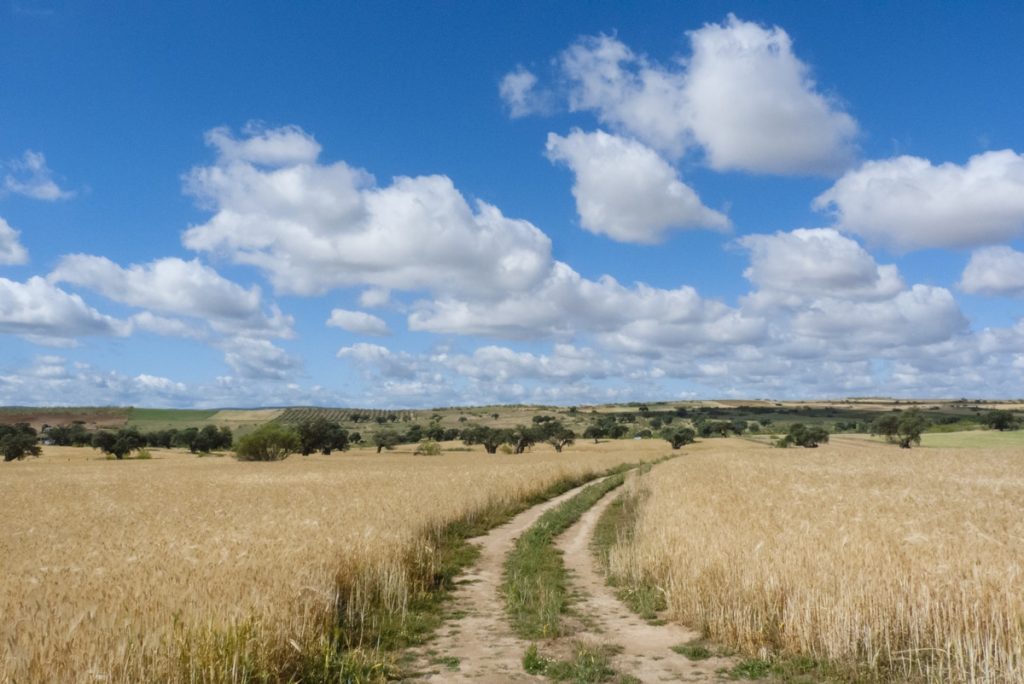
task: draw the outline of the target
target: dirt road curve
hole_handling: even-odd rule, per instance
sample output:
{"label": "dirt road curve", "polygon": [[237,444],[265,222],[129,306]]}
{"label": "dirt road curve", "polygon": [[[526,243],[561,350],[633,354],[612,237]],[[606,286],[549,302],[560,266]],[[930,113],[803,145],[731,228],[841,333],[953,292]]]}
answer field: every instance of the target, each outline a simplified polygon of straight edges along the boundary
{"label": "dirt road curve", "polygon": [[623,651],[612,660],[616,671],[638,678],[642,682],[728,681],[716,674],[716,670],[731,666],[731,662],[720,657],[694,662],[673,651],[671,647],[699,638],[699,634],[675,624],[651,625],[632,612],[615,597],[612,589],[607,586],[589,547],[598,519],[620,492],[616,490],[607,495],[583,515],[580,520],[556,541],[557,547],[563,551],[566,567],[571,571],[573,588],[579,593],[579,600],[573,606],[573,612],[586,617],[586,626],[573,637],[618,645]]}

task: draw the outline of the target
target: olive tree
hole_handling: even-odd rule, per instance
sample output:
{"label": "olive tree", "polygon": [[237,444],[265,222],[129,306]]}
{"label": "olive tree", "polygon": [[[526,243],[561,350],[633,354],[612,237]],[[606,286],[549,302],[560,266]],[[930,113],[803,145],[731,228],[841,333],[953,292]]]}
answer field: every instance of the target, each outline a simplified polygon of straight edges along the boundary
{"label": "olive tree", "polygon": [[241,461],[279,461],[300,450],[301,444],[298,434],[292,429],[272,423],[267,423],[253,432],[238,439],[235,449],[237,459]]}

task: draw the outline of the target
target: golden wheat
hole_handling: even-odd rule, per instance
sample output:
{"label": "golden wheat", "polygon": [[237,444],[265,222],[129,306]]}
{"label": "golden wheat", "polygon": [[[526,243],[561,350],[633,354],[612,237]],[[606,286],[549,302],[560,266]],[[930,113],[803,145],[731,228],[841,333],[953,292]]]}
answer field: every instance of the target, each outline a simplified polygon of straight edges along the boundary
{"label": "golden wheat", "polygon": [[[400,610],[412,591],[410,565],[431,563],[430,531],[496,501],[521,499],[562,478],[641,458],[633,446],[583,444],[560,455],[543,446],[521,456],[487,455],[477,450],[428,458],[411,456],[412,447],[379,456],[366,449],[329,456],[293,457],[281,463],[241,463],[229,458],[204,458],[153,449],[153,461],[108,461],[92,450],[47,447],[41,459],[2,465],[0,488],[0,681],[118,682],[168,680],[236,681],[254,660],[272,661],[284,650],[300,651],[325,636],[340,596],[351,612],[379,600]],[[656,458],[666,451],[664,443],[647,442],[641,450]]]}
{"label": "golden wheat", "polygon": [[1024,458],[1019,450],[909,449],[852,439],[838,439],[816,450],[776,449],[734,439],[703,441],[682,458],[658,466],[640,485],[648,496],[639,514],[635,538],[619,542],[611,557],[612,571],[625,577],[652,581],[664,589],[672,617],[704,630],[713,638],[753,653],[798,653],[849,665],[865,676],[936,681],[1024,682]]}

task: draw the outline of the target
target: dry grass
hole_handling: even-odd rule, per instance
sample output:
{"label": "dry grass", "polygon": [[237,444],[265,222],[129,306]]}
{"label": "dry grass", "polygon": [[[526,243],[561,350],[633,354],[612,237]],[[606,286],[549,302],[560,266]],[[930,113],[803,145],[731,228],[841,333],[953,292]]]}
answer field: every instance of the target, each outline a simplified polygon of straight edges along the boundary
{"label": "dry grass", "polygon": [[902,680],[1024,682],[1024,456],[1019,449],[902,449],[868,442],[835,444],[812,450],[779,450],[740,440],[710,440],[686,449],[693,453],[656,467],[643,481],[650,492],[641,510],[634,540],[620,542],[611,554],[612,570],[623,577],[651,581],[664,588],[672,618],[705,630],[710,637],[754,654],[801,654],[846,665],[854,677]]}
{"label": "dry grass", "polygon": [[91,450],[47,447],[41,459],[2,465],[0,485],[0,681],[112,682],[173,680],[238,681],[243,671],[269,670],[289,654],[311,653],[327,636],[339,597],[354,621],[375,600],[400,608],[421,588],[417,583],[431,569],[430,531],[500,499],[513,500],[535,492],[565,475],[601,470],[624,461],[665,455],[664,442],[581,444],[559,455],[542,446],[523,456],[488,456],[478,451],[425,458],[401,452],[377,456],[367,449],[331,456],[293,457],[281,463],[241,463],[229,458],[202,458],[154,449],[151,461],[107,461]]}

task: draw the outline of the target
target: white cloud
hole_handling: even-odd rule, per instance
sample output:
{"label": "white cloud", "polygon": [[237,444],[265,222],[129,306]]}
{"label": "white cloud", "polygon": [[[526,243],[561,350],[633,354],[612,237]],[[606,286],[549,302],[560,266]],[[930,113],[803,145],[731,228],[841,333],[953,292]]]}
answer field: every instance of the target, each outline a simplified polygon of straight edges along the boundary
{"label": "white cloud", "polygon": [[797,229],[790,232],[778,232],[772,235],[754,234],[741,237],[735,241],[750,252],[751,266],[744,271],[745,277],[760,288],[774,292],[823,295],[842,295],[859,299],[890,298],[904,288],[895,266],[879,266],[871,255],[855,242],[832,229]]}
{"label": "white cloud", "polygon": [[242,129],[246,137],[240,140],[235,138],[228,127],[214,128],[206,133],[205,138],[207,144],[216,148],[222,161],[227,162],[247,162],[262,165],[276,166],[290,164],[305,164],[314,163],[322,148],[314,138],[296,126],[285,126],[277,128],[266,128],[261,125],[251,122]]}
{"label": "white cloud", "polygon": [[220,345],[225,353],[225,360],[237,374],[244,378],[264,380],[286,380],[292,378],[301,366],[300,360],[291,356],[284,350],[267,340],[244,337],[237,337],[222,341]]}
{"label": "white cloud", "polygon": [[131,319],[137,329],[163,336],[179,337],[203,340],[209,337],[207,328],[193,321],[188,321],[181,319],[158,316],[148,311],[144,311],[132,316]]}
{"label": "white cloud", "polygon": [[386,378],[403,380],[407,381],[415,379],[419,374],[419,362],[410,354],[403,352],[394,352],[383,346],[366,343],[358,343],[351,346],[341,348],[337,353],[338,358],[347,359],[367,370],[371,370]]}
{"label": "white cloud", "polygon": [[537,89],[538,79],[534,74],[520,65],[514,71],[510,72],[503,77],[499,85],[499,94],[508,108],[510,118],[518,118],[535,114],[543,114],[549,112],[552,106],[550,93]]}
{"label": "white cloud", "polygon": [[187,177],[186,189],[216,211],[209,221],[186,231],[183,241],[192,250],[224,253],[237,263],[253,264],[266,272],[278,292],[308,295],[321,294],[333,288],[356,285],[403,289],[429,289],[448,293],[471,292],[481,296],[527,287],[542,278],[550,263],[550,240],[531,223],[505,218],[498,209],[480,200],[473,208],[444,176],[398,177],[388,187],[376,188],[370,175],[340,162],[330,165],[304,163],[263,170],[243,161],[226,163],[222,159],[214,166],[194,169]]}
{"label": "white cloud", "polygon": [[516,351],[507,347],[491,345],[480,347],[468,355],[437,355],[433,360],[465,377],[492,382],[518,382],[528,378],[566,382],[574,382],[584,379],[602,379],[624,371],[618,361],[606,355],[589,348],[579,348],[572,345],[555,344],[551,354],[538,354]]}
{"label": "white cloud", "polygon": [[385,321],[378,317],[364,312],[339,309],[333,309],[326,325],[343,329],[350,332],[372,335],[384,336],[391,333]]}
{"label": "white cloud", "polygon": [[187,387],[184,383],[176,382],[164,377],[145,374],[140,374],[133,379],[142,388],[149,390],[155,390],[163,392],[171,392],[182,393],[186,392]]}
{"label": "white cloud", "polygon": [[702,147],[712,169],[784,174],[832,174],[848,166],[856,154],[853,143],[859,129],[854,119],[818,91],[807,66],[794,55],[789,35],[779,27],[767,28],[729,16],[724,24],[709,24],[688,34],[693,55],[667,68],[633,52],[615,37],[603,36],[582,39],[563,53],[560,62],[564,75],[570,83],[569,100],[572,110],[593,110],[602,122],[635,136],[669,155],[680,156],[693,144]]}
{"label": "white cloud", "polygon": [[102,314],[90,307],[77,295],[67,293],[40,277],[34,276],[23,283],[0,278],[0,333],[15,334],[45,344],[62,344],[84,335],[126,336],[131,332],[131,324]]}
{"label": "white cloud", "polygon": [[76,194],[72,191],[62,190],[53,178],[53,171],[47,166],[44,153],[27,150],[21,159],[10,161],[7,166],[11,170],[4,178],[4,188],[9,192],[40,200],[49,201],[68,199]]}
{"label": "white cloud", "polygon": [[735,169],[766,173],[791,174],[832,174],[845,168],[854,158],[853,140],[858,130],[855,120],[818,92],[809,74],[810,68],[793,54],[791,37],[780,27],[767,28],[729,16],[724,24],[709,24],[689,34],[693,53],[687,65],[684,89],[692,135],[706,151],[710,167],[721,170]]}
{"label": "white cloud", "polygon": [[907,156],[869,162],[846,174],[812,203],[817,210],[834,209],[839,229],[863,236],[867,241],[903,250],[950,247],[965,247],[1004,242],[1024,232],[1024,157],[1008,149],[974,155],[964,167],[948,162],[937,166],[925,159]]}
{"label": "white cloud", "polygon": [[644,56],[635,54],[624,44],[612,36],[584,37],[561,54],[560,63],[563,74],[570,83],[569,104],[572,111],[594,110],[603,123],[636,136],[647,143],[673,156],[680,156],[692,142],[688,109],[684,88],[684,75],[681,70],[666,69],[652,63]]}
{"label": "white cloud", "polygon": [[890,299],[881,301],[854,301],[830,298],[817,299],[810,307],[793,315],[792,324],[795,334],[828,339],[842,347],[875,352],[890,347],[925,345],[944,341],[967,330],[967,323],[951,293],[943,288],[920,285],[915,285]]}
{"label": "white cloud", "polygon": [[448,298],[419,302],[409,318],[410,330],[490,336],[507,339],[526,339],[540,337],[566,338],[585,333],[610,333],[639,322],[673,329],[679,338],[688,340],[717,339],[735,334],[744,338],[752,333],[752,326],[732,309],[722,304],[702,299],[693,287],[666,290],[639,284],[627,288],[607,275],[596,281],[585,279],[563,262],[555,262],[547,279],[535,289],[509,293],[498,302]]}
{"label": "white cloud", "polygon": [[359,297],[359,302],[361,306],[368,308],[377,308],[385,306],[390,302],[390,291],[386,288],[368,288],[361,293]]}
{"label": "white cloud", "polygon": [[973,252],[960,280],[959,286],[963,291],[974,294],[1015,296],[1019,297],[1024,296],[1024,254],[1007,246],[996,246],[979,249]]}
{"label": "white cloud", "polygon": [[19,232],[11,227],[3,218],[0,218],[0,265],[12,265],[23,264],[28,261],[28,251],[19,243]]}
{"label": "white cloud", "polygon": [[680,180],[676,171],[652,149],[638,142],[603,132],[585,133],[577,129],[565,138],[550,132],[547,141],[547,155],[552,161],[565,163],[575,174],[576,180],[572,190],[582,226],[592,232],[606,235],[618,241],[651,244],[663,241],[667,230],[699,227],[727,229],[730,222],[725,215],[704,206],[695,191]]}
{"label": "white cloud", "polygon": [[[247,289],[222,277],[213,269],[196,260],[186,261],[176,258],[159,259],[147,264],[136,264],[123,268],[104,257],[78,254],[63,257],[49,279],[54,282],[66,282],[93,290],[112,300],[131,306],[167,313],[196,317],[208,322],[217,330],[225,334],[258,333],[287,337],[291,335],[292,320],[273,307],[269,315],[263,312],[260,289],[254,285]],[[158,331],[157,326],[148,326],[151,331]]]}

